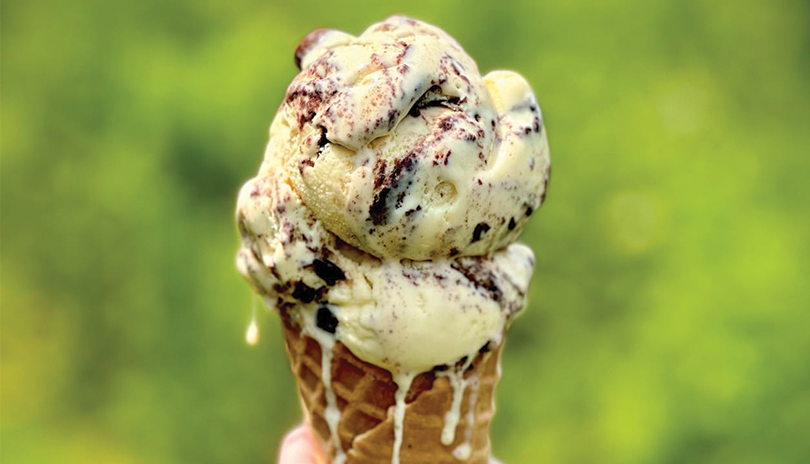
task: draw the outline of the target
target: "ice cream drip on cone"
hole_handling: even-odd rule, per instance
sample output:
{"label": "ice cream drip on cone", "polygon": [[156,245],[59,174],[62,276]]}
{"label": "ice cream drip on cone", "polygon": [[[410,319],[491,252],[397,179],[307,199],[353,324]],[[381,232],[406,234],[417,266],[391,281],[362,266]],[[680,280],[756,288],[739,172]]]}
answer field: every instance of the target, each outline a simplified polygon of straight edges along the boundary
{"label": "ice cream drip on cone", "polygon": [[[290,86],[270,129],[270,137],[258,175],[245,184],[238,195],[237,216],[242,245],[237,255],[237,268],[269,307],[282,315],[287,350],[311,426],[334,464],[489,462],[489,426],[494,410],[494,388],[499,376],[499,355],[508,327],[524,308],[534,263],[533,251],[516,241],[531,215],[544,203],[550,170],[548,146],[540,109],[527,82],[514,72],[496,71],[481,77],[475,63],[454,39],[440,29],[406,17],[395,16],[370,27],[358,38],[338,31],[319,30],[306,37],[295,52],[301,72]],[[259,341],[255,313],[246,335],[248,343]]]}

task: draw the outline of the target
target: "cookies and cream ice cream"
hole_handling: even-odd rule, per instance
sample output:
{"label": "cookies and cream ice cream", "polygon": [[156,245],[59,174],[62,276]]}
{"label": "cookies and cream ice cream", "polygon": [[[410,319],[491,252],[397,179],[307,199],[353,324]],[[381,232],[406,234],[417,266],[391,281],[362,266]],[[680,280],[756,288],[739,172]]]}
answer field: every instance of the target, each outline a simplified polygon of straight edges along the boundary
{"label": "cookies and cream ice cream", "polygon": [[[409,18],[396,16],[374,25],[356,37],[338,31],[318,30],[304,38],[294,55],[301,70],[289,87],[271,127],[269,142],[258,175],[245,184],[238,197],[237,218],[242,241],[236,266],[271,308],[285,309],[307,335],[321,342],[325,364],[334,343],[340,342],[361,360],[390,371],[405,394],[416,374],[471,359],[486,347],[499,345],[510,322],[523,310],[534,263],[533,251],[516,241],[532,213],[543,204],[550,171],[548,145],[539,107],[526,80],[511,71],[495,71],[483,76],[459,44],[442,30]],[[340,419],[335,403],[330,413],[335,425]],[[405,414],[398,403],[397,414]]]}
{"label": "cookies and cream ice cream", "polygon": [[284,147],[271,155],[280,157],[304,202],[327,229],[345,241],[379,258],[433,259],[442,257],[486,255],[515,241],[532,211],[540,207],[550,161],[539,107],[527,82],[514,72],[497,71],[481,77],[475,63],[451,37],[436,27],[400,17],[372,26],[357,38],[338,31],[316,31],[306,38],[297,52],[303,70],[290,85],[279,115],[287,123],[275,126],[270,138],[283,139]]}

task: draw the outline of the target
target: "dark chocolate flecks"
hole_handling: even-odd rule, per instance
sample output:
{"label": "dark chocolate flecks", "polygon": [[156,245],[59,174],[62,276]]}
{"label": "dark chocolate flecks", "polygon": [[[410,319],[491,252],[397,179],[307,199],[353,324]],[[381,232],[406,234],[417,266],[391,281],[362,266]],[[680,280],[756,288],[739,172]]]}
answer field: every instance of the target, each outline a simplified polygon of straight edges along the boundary
{"label": "dark chocolate flecks", "polygon": [[419,205],[415,208],[413,208],[408,210],[404,213],[406,217],[408,217],[417,212],[421,211],[422,209],[421,205]]}
{"label": "dark chocolate flecks", "polygon": [[508,226],[508,230],[514,230],[515,226],[516,228],[516,223],[514,218],[512,217],[509,222]]}
{"label": "dark chocolate flecks", "polygon": [[337,94],[337,89],[327,81],[313,80],[315,81],[303,81],[299,82],[295,81],[289,88],[284,102],[295,112],[299,129],[303,128],[305,124],[313,120],[321,108],[325,107],[330,99]]}
{"label": "dark chocolate flecks", "polygon": [[500,301],[503,295],[502,291],[495,282],[495,278],[492,271],[483,266],[480,262],[476,261],[460,260],[452,264],[451,267],[461,273],[473,286],[486,292],[493,301]]}
{"label": "dark chocolate flecks", "polygon": [[313,269],[316,275],[326,282],[327,285],[332,286],[338,282],[347,279],[342,269],[329,260],[327,259],[315,259],[312,264]]}
{"label": "dark chocolate flecks", "polygon": [[329,333],[334,334],[339,323],[338,319],[337,319],[329,308],[325,306],[323,306],[318,309],[316,316],[316,323],[318,327],[325,331]]}
{"label": "dark chocolate flecks", "polygon": [[401,64],[403,59],[408,53],[413,45],[401,41],[397,44],[402,47],[403,47],[402,51],[397,55],[396,60],[397,64]]}

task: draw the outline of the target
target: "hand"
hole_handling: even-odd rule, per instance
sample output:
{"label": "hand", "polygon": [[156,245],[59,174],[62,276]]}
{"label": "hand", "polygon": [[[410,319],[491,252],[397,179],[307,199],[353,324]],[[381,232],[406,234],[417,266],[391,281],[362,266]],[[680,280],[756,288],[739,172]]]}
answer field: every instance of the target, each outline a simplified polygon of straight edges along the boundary
{"label": "hand", "polygon": [[303,425],[296,428],[287,434],[283,440],[279,456],[278,464],[328,464],[322,455],[309,427]]}

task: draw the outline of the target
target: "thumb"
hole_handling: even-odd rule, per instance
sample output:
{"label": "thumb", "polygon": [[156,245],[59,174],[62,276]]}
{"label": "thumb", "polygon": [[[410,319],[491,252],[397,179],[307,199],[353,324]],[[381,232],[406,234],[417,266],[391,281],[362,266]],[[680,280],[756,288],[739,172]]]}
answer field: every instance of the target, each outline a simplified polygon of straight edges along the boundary
{"label": "thumb", "polygon": [[302,425],[289,432],[283,439],[279,456],[278,464],[328,464],[322,457],[309,427]]}

